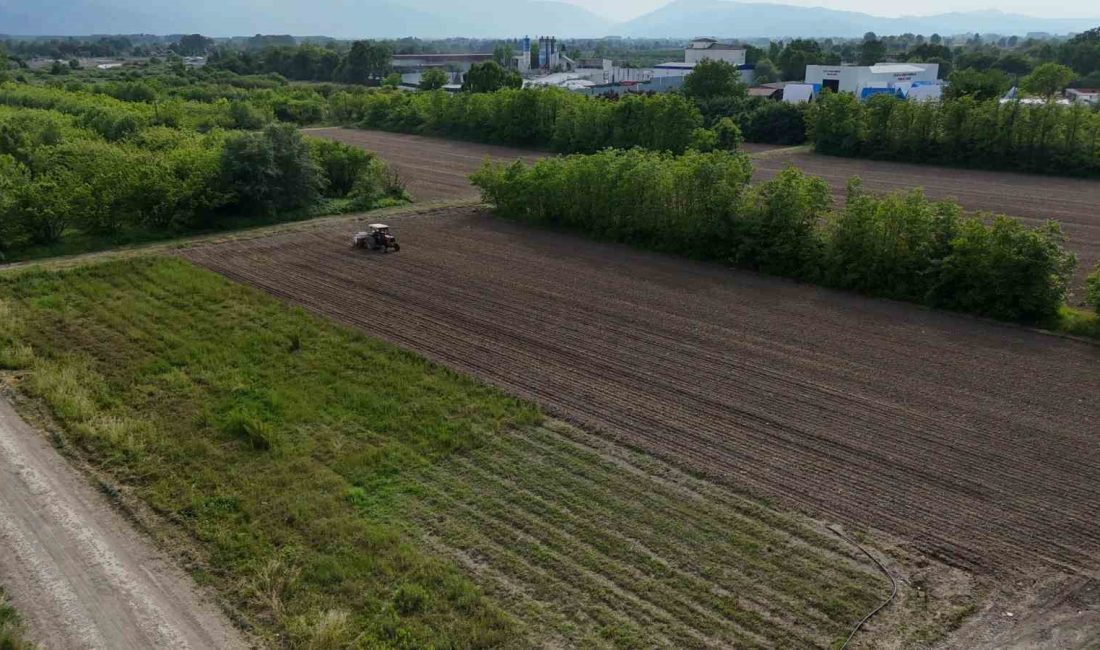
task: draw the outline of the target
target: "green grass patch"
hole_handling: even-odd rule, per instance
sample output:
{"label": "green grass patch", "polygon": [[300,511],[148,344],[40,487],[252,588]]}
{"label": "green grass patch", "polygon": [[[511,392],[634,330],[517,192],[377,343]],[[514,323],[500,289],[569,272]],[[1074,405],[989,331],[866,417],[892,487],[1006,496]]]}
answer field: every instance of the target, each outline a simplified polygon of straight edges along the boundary
{"label": "green grass patch", "polygon": [[1059,311],[1058,317],[1053,329],[1071,335],[1100,339],[1100,313],[1092,311],[1063,306]]}
{"label": "green grass patch", "polygon": [[20,616],[9,604],[5,592],[0,587],[0,650],[34,650],[35,646],[27,640]]}
{"label": "green grass patch", "polygon": [[137,258],[53,272],[31,270],[0,277],[0,366],[20,370],[20,390],[43,401],[63,425],[66,441],[193,541],[202,559],[196,571],[269,645],[312,648],[643,647],[827,647],[888,593],[889,585],[859,553],[819,527],[653,459],[544,418],[534,406],[174,258]]}
{"label": "green grass patch", "polygon": [[176,259],[143,259],[80,268],[61,273],[28,272],[0,279],[0,364],[29,370],[21,388],[46,402],[76,445],[194,539],[207,554],[206,576],[271,643],[282,637],[295,645],[356,643],[384,647],[471,647],[491,645],[508,636],[510,620],[451,563],[426,553],[402,531],[392,495],[408,489],[405,474],[463,449],[473,449],[508,428],[539,422],[540,414],[532,407],[381,343],[323,321]]}

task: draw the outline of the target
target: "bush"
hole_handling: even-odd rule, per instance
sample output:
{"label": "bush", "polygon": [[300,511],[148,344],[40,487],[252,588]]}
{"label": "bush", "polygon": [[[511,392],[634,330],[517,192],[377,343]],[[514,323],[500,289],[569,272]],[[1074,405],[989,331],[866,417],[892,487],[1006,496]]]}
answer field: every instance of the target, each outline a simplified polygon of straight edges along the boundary
{"label": "bush", "polygon": [[719,120],[712,128],[716,136],[716,148],[726,151],[735,151],[739,149],[743,141],[741,129],[738,126],[732,119],[727,117]]}
{"label": "bush", "polygon": [[394,202],[407,202],[410,198],[398,174],[382,161],[376,158],[371,158],[366,168],[357,175],[348,196],[354,200],[356,208],[368,209],[384,203],[388,199]]}
{"label": "bush", "polygon": [[735,241],[730,259],[735,265],[777,275],[809,280],[819,277],[823,244],[817,225],[823,219],[831,204],[831,195],[827,184],[819,178],[807,176],[795,167],[788,167],[774,179],[752,188],[739,207]]}
{"label": "bush", "polygon": [[806,125],[804,105],[768,100],[751,111],[745,116],[742,126],[742,131],[746,140],[752,142],[786,145],[801,145],[806,139]]}
{"label": "bush", "polygon": [[1095,308],[1098,313],[1100,313],[1100,265],[1099,263],[1092,273],[1088,277],[1086,281],[1086,301]]}
{"label": "bush", "polygon": [[949,254],[951,242],[958,230],[961,213],[959,206],[951,202],[929,202],[919,190],[878,198],[863,192],[857,180],[850,184],[846,204],[829,223],[826,256],[829,275],[826,279],[831,285],[868,294],[918,302],[924,301],[936,280],[934,271]]}
{"label": "bush", "polygon": [[323,183],[322,173],[310,154],[310,149],[297,129],[290,125],[269,125],[262,132],[239,134],[228,140],[222,153],[221,165],[224,182],[233,190],[238,207],[248,212],[268,214],[308,206],[316,201]]}
{"label": "bush", "polygon": [[929,298],[931,305],[1006,320],[1040,322],[1054,318],[1064,301],[1075,258],[1061,249],[1063,238],[1059,224],[1052,221],[1034,230],[1029,230],[1018,221],[1007,217],[997,217],[989,227],[976,219],[964,220],[950,246],[950,252],[939,267]]}
{"label": "bush", "polygon": [[324,182],[322,193],[330,197],[346,197],[352,189],[360,175],[368,170],[373,156],[362,149],[334,141],[310,138],[308,141],[312,157],[321,170]]}

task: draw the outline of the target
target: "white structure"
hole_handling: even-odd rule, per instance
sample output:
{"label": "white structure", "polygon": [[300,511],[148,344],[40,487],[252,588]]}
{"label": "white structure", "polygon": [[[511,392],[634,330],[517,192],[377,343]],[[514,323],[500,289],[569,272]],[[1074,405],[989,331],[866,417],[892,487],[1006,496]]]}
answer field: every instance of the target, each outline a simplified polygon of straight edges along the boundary
{"label": "white structure", "polygon": [[658,64],[653,69],[653,77],[683,77],[691,73],[697,63],[704,60],[724,61],[738,68],[744,81],[751,85],[752,77],[752,69],[745,64],[746,58],[746,50],[733,45],[720,43],[710,38],[697,38],[686,47],[684,53],[684,61],[680,62],[675,61]]}
{"label": "white structure", "polygon": [[746,59],[746,50],[730,44],[724,44],[710,38],[695,38],[685,50],[685,62],[693,65],[705,59],[725,61],[735,66],[745,65]]}
{"label": "white structure", "polygon": [[782,90],[782,101],[789,103],[801,103],[811,101],[816,96],[817,91],[814,85],[806,83],[802,84],[792,83],[784,86]]}
{"label": "white structure", "polygon": [[805,83],[814,85],[822,89],[830,89],[836,92],[850,92],[862,98],[867,95],[878,94],[883,90],[900,90],[903,95],[916,85],[932,84],[938,81],[939,64],[933,63],[878,63],[871,66],[842,66],[810,65],[806,66]]}
{"label": "white structure", "polygon": [[1074,103],[1078,103],[1088,105],[1093,105],[1100,104],[1100,89],[1084,89],[1070,88],[1065,91],[1065,97]]}

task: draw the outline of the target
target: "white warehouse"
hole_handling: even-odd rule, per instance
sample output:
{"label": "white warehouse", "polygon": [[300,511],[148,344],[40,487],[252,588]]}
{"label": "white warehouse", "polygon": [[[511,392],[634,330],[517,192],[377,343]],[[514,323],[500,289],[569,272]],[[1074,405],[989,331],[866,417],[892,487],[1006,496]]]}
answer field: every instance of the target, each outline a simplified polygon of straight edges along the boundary
{"label": "white warehouse", "polygon": [[806,66],[805,83],[836,92],[850,92],[861,98],[865,89],[899,89],[906,92],[915,85],[934,84],[938,81],[939,64],[935,63],[880,63],[870,66],[844,66],[810,65]]}
{"label": "white warehouse", "polygon": [[670,77],[683,77],[691,73],[697,63],[704,60],[724,61],[739,69],[744,82],[751,84],[752,80],[752,66],[746,65],[746,50],[738,46],[721,43],[711,38],[696,38],[684,49],[684,60],[667,62],[653,66],[653,78]]}

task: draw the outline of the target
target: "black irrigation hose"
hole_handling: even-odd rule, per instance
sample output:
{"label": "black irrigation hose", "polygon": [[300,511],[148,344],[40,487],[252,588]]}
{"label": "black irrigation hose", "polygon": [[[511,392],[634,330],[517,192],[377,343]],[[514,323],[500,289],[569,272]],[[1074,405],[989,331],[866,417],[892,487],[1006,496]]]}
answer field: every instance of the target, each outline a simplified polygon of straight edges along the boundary
{"label": "black irrigation hose", "polygon": [[834,526],[829,526],[830,530],[843,539],[857,548],[877,565],[881,572],[890,579],[892,586],[892,593],[886,600],[860,620],[854,627],[839,650],[845,650],[857,632],[861,629],[864,624],[893,601],[897,593],[897,583],[895,579],[892,575],[880,561],[872,555],[863,547]]}

